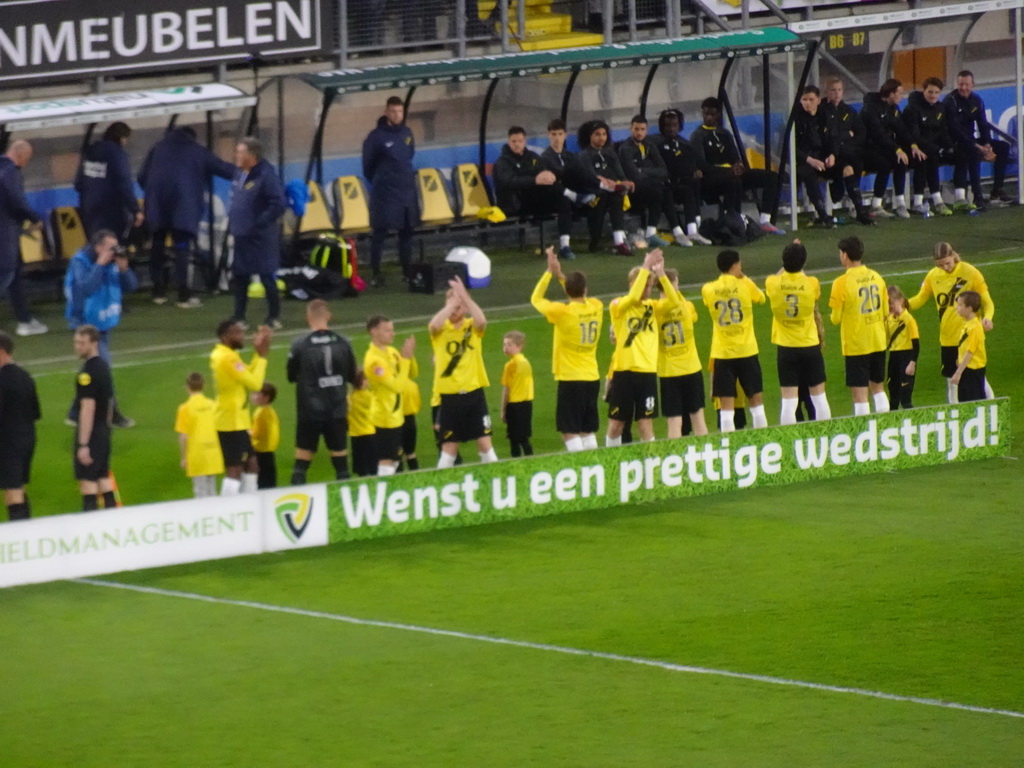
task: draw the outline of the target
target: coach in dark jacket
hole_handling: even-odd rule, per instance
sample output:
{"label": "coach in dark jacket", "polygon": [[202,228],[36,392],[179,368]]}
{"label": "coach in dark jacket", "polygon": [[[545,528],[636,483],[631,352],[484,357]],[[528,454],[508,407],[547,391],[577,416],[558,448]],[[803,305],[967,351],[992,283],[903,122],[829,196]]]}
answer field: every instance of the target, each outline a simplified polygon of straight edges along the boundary
{"label": "coach in dark jacket", "polygon": [[363,177],[371,184],[369,213],[372,230],[371,251],[372,285],[382,285],[381,264],[384,240],[389,230],[398,230],[399,260],[405,273],[411,261],[413,232],[419,219],[416,174],[412,164],[415,148],[414,136],[404,122],[404,104],[398,96],[387,99],[385,114],[378,121],[377,126],[364,140],[362,157]]}
{"label": "coach in dark jacket", "polygon": [[79,195],[81,216],[87,237],[91,237],[101,229],[112,231],[123,242],[130,228],[141,225],[143,218],[134,189],[129,157],[125,149],[131,135],[131,128],[123,122],[114,122],[106,130],[102,139],[89,145],[84,152],[76,176],[74,186]]}
{"label": "coach in dark jacket", "polygon": [[153,146],[147,156],[138,177],[139,184],[144,188],[146,218],[154,237],[150,263],[154,300],[160,304],[166,300],[167,280],[164,266],[167,260],[166,241],[171,237],[178,292],[178,305],[184,308],[198,306],[198,301],[192,298],[188,278],[188,267],[201,219],[206,210],[204,199],[211,177],[216,176],[232,181],[237,169],[232,164],[222,160],[197,142],[195,129],[185,126],[168,131],[165,137]]}
{"label": "coach in dark jacket", "polygon": [[1007,202],[1014,201],[1013,197],[1006,194],[1003,188],[1010,147],[1006,142],[992,139],[992,130],[983,100],[974,91],[974,75],[968,70],[963,70],[957,74],[956,89],[945,97],[943,102],[946,107],[950,130],[954,138],[956,149],[956,160],[954,170],[954,186],[957,204],[964,203],[968,177],[973,192],[975,207],[984,208],[986,204],[981,188],[980,162],[984,161],[993,163],[993,183],[991,198]]}
{"label": "coach in dark jacket", "polygon": [[268,308],[267,324],[276,329],[281,328],[279,295],[276,280],[276,272],[280,266],[280,236],[279,221],[286,207],[286,200],[282,184],[275,170],[262,156],[262,146],[256,138],[246,137],[237,144],[235,152],[236,165],[241,172],[234,181],[229,218],[229,229],[234,241],[232,269],[232,283],[235,299],[235,320],[245,324],[248,288],[252,274],[258,275],[265,289]]}
{"label": "coach in dark jacket", "polygon": [[896,215],[902,218],[909,218],[905,195],[905,183],[907,168],[911,162],[922,162],[925,156],[916,145],[903,120],[899,105],[903,98],[904,91],[901,81],[890,79],[883,83],[878,92],[865,94],[861,115],[866,131],[864,170],[875,173],[874,200],[870,210],[874,215],[891,218],[892,214],[882,208],[883,200],[890,174],[892,174]]}
{"label": "coach in dark jacket", "polygon": [[24,194],[21,170],[33,156],[32,144],[21,139],[12,143],[6,154],[0,157],[0,295],[8,292],[17,321],[16,333],[22,336],[46,333],[48,328],[32,316],[20,277],[21,265],[20,236],[25,222],[29,220],[36,229],[41,228],[41,218],[29,205]]}

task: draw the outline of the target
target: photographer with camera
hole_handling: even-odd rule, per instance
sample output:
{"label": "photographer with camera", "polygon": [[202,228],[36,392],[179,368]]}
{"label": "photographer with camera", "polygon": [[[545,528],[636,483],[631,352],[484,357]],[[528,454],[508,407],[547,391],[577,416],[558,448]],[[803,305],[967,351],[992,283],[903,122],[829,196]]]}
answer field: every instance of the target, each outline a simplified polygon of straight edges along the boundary
{"label": "photographer with camera", "polygon": [[[65,316],[72,331],[85,324],[95,326],[99,332],[99,355],[110,366],[109,332],[119,324],[122,312],[122,294],[138,289],[138,279],[130,267],[125,250],[119,246],[117,237],[111,230],[101,229],[92,235],[90,242],[72,257],[67,268],[64,286],[66,302]],[[113,426],[125,428],[134,426],[134,421],[120,413],[115,400]],[[78,420],[73,408],[68,417],[73,423]]]}

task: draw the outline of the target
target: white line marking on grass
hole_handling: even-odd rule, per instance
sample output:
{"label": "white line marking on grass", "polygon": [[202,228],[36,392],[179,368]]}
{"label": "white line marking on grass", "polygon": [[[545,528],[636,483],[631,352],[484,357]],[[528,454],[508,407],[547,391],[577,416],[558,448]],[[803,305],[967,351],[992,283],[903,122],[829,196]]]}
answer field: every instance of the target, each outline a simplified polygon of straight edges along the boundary
{"label": "white line marking on grass", "polygon": [[964,711],[1024,719],[1024,713],[912,696],[906,696],[865,689],[816,683],[777,677],[686,665],[639,657],[503,638],[401,623],[359,618],[344,615],[248,601],[223,598],[182,591],[127,584],[96,579],[74,579],[74,583],[191,600],[215,604],[255,609],[269,612],[335,621],[353,625],[390,629],[563,654],[600,659],[662,669],[668,671],[731,678],[775,685],[838,693]]}

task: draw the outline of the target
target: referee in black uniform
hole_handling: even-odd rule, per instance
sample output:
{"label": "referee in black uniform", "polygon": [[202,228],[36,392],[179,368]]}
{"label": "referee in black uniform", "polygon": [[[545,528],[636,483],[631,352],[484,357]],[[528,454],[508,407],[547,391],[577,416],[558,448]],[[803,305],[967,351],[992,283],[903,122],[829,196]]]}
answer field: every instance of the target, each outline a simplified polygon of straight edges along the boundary
{"label": "referee in black uniform", "polygon": [[111,428],[113,416],[113,383],[109,366],[99,355],[100,331],[93,325],[82,325],[77,328],[74,335],[75,352],[84,362],[76,378],[75,410],[79,413],[74,454],[74,471],[82,497],[83,511],[98,510],[98,496],[102,495],[104,508],[113,508],[116,504],[110,477]]}
{"label": "referee in black uniform", "polygon": [[331,457],[337,480],[349,478],[347,442],[347,388],[356,378],[356,361],[349,340],[329,329],[331,315],[327,302],[317,299],[307,304],[307,322],[312,332],[293,341],[287,361],[287,378],[296,385],[296,402],[297,412],[294,467],[291,479],[291,485],[305,484],[307,471],[322,435]]}
{"label": "referee in black uniform", "polygon": [[0,332],[0,437],[0,484],[10,520],[28,519],[31,513],[29,500],[24,490],[30,478],[30,468],[34,452],[36,437],[35,423],[41,415],[35,384],[31,376],[22,368],[13,362],[12,356],[14,347],[13,339],[6,333]]}

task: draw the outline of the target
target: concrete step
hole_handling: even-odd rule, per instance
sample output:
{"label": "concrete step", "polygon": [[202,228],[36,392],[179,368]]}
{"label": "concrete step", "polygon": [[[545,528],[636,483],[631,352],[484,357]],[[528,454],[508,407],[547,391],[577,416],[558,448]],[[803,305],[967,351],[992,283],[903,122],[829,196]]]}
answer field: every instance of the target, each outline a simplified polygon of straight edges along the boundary
{"label": "concrete step", "polygon": [[[553,14],[547,13],[543,14],[532,12],[527,13],[525,19],[526,24],[525,37],[530,38],[540,35],[548,35],[572,33],[572,17],[567,14]],[[518,19],[510,18],[509,28],[510,34],[514,36],[518,34]],[[501,31],[500,23],[496,25],[499,35]]]}

